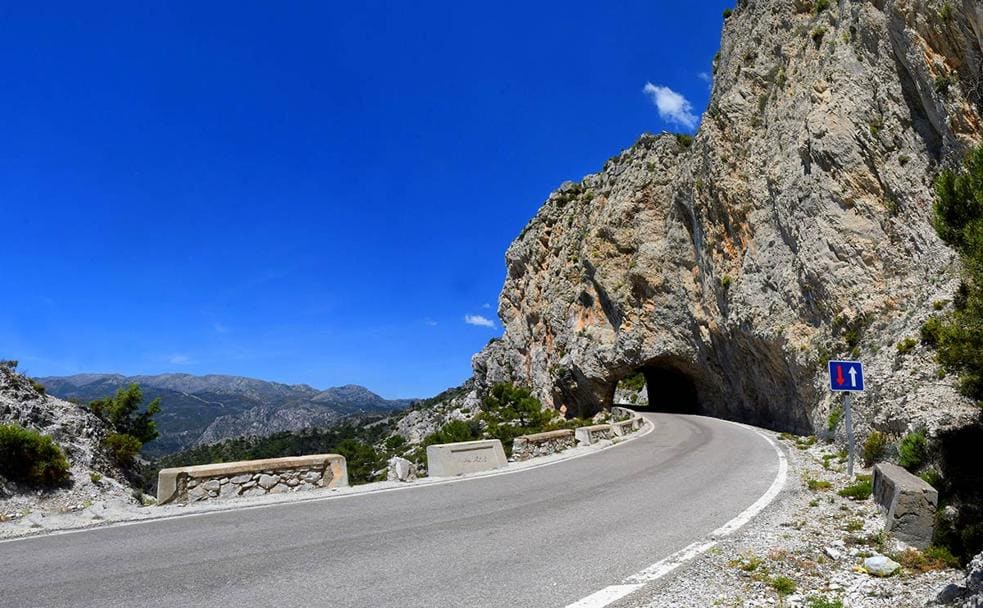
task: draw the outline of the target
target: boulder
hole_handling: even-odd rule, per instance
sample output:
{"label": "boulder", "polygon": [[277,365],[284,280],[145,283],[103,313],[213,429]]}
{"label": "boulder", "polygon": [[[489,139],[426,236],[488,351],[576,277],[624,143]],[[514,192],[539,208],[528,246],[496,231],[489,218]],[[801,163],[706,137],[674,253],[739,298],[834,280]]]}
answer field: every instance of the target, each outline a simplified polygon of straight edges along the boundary
{"label": "boulder", "polygon": [[405,482],[417,479],[416,470],[416,466],[408,460],[400,457],[394,457],[388,460],[387,473],[387,481],[400,481]]}
{"label": "boulder", "polygon": [[876,576],[885,577],[890,576],[900,569],[900,564],[883,555],[875,555],[864,559],[864,568],[871,574]]}

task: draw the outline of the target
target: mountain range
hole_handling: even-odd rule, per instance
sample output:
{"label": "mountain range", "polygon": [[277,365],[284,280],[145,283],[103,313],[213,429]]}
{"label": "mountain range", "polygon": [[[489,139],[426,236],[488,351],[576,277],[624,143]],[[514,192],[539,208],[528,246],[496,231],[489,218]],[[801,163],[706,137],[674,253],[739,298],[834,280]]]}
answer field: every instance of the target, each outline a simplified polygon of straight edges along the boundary
{"label": "mountain range", "polygon": [[145,446],[144,452],[152,457],[174,452],[196,445],[247,435],[264,436],[277,432],[329,426],[342,418],[357,415],[381,414],[405,408],[415,401],[411,399],[387,400],[362,386],[348,385],[320,390],[304,384],[291,385],[237,376],[173,374],[131,376],[87,373],[69,376],[36,378],[51,394],[59,398],[85,402],[111,395],[117,390],[132,383],[140,385],[147,403],[159,396],[162,410],[157,419],[161,437]]}

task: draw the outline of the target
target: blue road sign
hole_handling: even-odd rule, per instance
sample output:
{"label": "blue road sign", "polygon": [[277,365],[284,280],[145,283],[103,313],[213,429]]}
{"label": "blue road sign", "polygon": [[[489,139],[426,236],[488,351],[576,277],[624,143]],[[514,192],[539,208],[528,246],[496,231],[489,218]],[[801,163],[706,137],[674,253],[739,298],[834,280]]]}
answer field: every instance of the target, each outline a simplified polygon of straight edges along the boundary
{"label": "blue road sign", "polygon": [[850,391],[859,392],[864,390],[864,380],[862,363],[858,361],[840,361],[832,360],[828,362],[829,369],[830,385],[831,391]]}

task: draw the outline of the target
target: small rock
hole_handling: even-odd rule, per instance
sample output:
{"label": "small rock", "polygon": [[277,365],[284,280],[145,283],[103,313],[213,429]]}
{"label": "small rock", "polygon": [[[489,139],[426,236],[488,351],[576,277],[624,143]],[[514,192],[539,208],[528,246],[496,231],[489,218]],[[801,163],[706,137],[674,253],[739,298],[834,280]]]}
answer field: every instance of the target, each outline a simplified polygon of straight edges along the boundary
{"label": "small rock", "polygon": [[216,479],[212,479],[203,483],[202,486],[203,489],[209,492],[218,491],[221,485],[220,481]]}
{"label": "small rock", "polygon": [[279,478],[275,476],[267,474],[262,474],[258,481],[258,485],[264,489],[269,490],[275,486],[276,486],[279,481]]}
{"label": "small rock", "polygon": [[252,474],[244,474],[242,475],[238,475],[231,478],[230,481],[233,484],[239,485],[244,484],[252,479]]}
{"label": "small rock", "polygon": [[387,480],[392,481],[410,481],[416,479],[416,468],[413,463],[406,459],[398,457],[393,457],[388,461],[387,472]]}
{"label": "small rock", "polygon": [[959,599],[963,598],[968,592],[966,588],[957,584],[949,584],[937,595],[936,602],[942,604],[949,604],[954,602]]}
{"label": "small rock", "polygon": [[967,573],[965,585],[970,592],[979,594],[983,592],[983,552],[973,558],[967,567]]}
{"label": "small rock", "polygon": [[864,559],[864,568],[872,575],[884,577],[891,576],[900,568],[900,564],[883,555],[875,555]]}
{"label": "small rock", "polygon": [[842,555],[842,551],[832,546],[824,547],[824,553],[831,559],[835,561],[841,559]]}

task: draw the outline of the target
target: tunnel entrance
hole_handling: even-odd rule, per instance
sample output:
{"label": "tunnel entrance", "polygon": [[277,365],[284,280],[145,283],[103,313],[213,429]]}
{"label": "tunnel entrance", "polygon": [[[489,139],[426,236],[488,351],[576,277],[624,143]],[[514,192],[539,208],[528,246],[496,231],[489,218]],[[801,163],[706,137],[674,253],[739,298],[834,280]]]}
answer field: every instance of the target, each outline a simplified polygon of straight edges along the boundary
{"label": "tunnel entrance", "polygon": [[701,410],[696,386],[692,378],[684,372],[669,366],[646,367],[642,372],[645,378],[648,397],[648,406],[653,411],[688,414],[698,414]]}
{"label": "tunnel entrance", "polygon": [[649,411],[690,414],[705,413],[706,408],[701,406],[700,396],[694,377],[679,366],[666,362],[656,362],[641,367],[634,373],[621,379],[616,388],[614,402],[621,405],[634,406]]}

